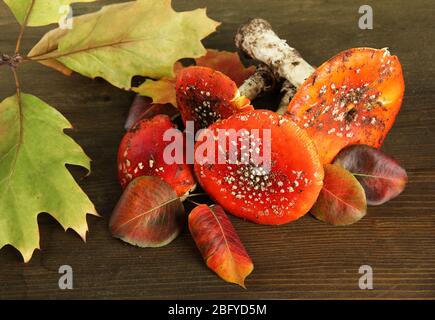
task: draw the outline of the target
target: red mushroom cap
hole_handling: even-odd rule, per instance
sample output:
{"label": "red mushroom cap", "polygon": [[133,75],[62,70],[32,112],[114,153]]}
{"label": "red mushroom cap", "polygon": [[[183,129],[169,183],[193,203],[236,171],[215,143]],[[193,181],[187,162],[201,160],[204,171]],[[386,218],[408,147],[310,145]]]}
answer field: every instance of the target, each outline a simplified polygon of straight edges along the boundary
{"label": "red mushroom cap", "polygon": [[236,113],[252,110],[249,99],[240,95],[236,83],[221,72],[205,67],[192,66],[181,70],[176,79],[176,89],[177,105],[181,113],[184,122],[189,120],[195,122],[195,130],[205,128],[215,122],[228,117]]}
{"label": "red mushroom cap", "polygon": [[[282,224],[295,220],[307,213],[314,203],[322,187],[323,175],[323,168],[313,142],[304,131],[288,118],[267,110],[254,110],[249,112],[239,113],[212,125],[208,128],[214,137],[215,149],[225,154],[227,159],[230,159],[231,146],[235,146],[237,151],[237,161],[228,161],[219,163],[218,152],[213,159],[206,154],[202,157],[201,152],[202,144],[207,142],[199,138],[195,146],[195,171],[197,178],[201,185],[213,199],[233,215],[261,224]],[[260,162],[251,161],[253,154],[265,156],[266,140],[270,137],[270,159],[266,159],[262,163],[269,161],[270,170],[264,171]],[[236,138],[226,142],[217,138],[221,132],[227,132],[232,129],[238,131]],[[244,148],[243,137],[249,137],[248,149]],[[247,150],[251,156],[243,159],[242,150]],[[263,129],[268,129],[270,136]],[[254,134],[257,129],[258,135]]]}
{"label": "red mushroom cap", "polygon": [[365,144],[376,148],[380,147],[393,124],[394,120],[400,109],[404,92],[404,83],[401,65],[397,57],[391,55],[387,49],[355,48],[341,52],[323,64],[305,81],[289,104],[288,112],[299,125],[306,130],[315,143],[323,163],[330,163],[342,148],[353,144]]}
{"label": "red mushroom cap", "polygon": [[[164,150],[172,141],[164,141],[163,137],[166,130],[176,128],[167,115],[157,115],[150,119],[144,119],[138,122],[126,133],[121,142],[118,152],[118,176],[122,187],[125,188],[130,181],[140,176],[158,176],[174,188],[178,196],[182,197],[196,186],[191,166],[184,161],[180,164],[174,163],[168,165],[164,158]],[[179,147],[184,151],[185,136],[180,132],[179,140],[184,144]]]}

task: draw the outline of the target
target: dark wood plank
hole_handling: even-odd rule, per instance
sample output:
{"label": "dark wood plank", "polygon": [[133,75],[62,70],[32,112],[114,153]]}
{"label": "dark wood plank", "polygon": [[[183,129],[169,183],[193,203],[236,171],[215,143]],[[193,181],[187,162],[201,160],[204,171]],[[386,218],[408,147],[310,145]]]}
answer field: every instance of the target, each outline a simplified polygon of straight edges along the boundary
{"label": "dark wood plank", "polygon": [[[399,117],[383,148],[407,168],[410,180],[407,189],[400,197],[381,207],[371,207],[366,218],[350,227],[332,227],[319,222],[308,215],[296,222],[277,228],[256,225],[231,218],[255,264],[255,270],[247,281],[248,290],[223,282],[206,268],[187,230],[170,245],[159,249],[137,249],[110,237],[106,222],[121,192],[116,179],[116,151],[123,132],[123,123],[132,97],[131,93],[121,91],[100,80],[91,80],[78,75],[67,77],[36,64],[24,64],[19,71],[24,91],[35,94],[61,111],[76,127],[71,134],[93,159],[93,174],[85,179],[78,171],[79,182],[95,203],[102,218],[89,218],[90,232],[86,245],[72,231],[64,232],[57,222],[45,214],[40,215],[41,251],[36,252],[30,263],[24,265],[15,249],[7,247],[0,250],[0,298],[285,298],[377,298],[435,298],[435,123],[435,89],[432,78],[435,71],[434,55],[435,7],[432,0],[402,0],[373,2],[375,19],[374,30],[360,31],[357,26],[359,1],[317,0],[292,1],[272,0],[242,0],[198,1],[174,0],[175,9],[183,10],[207,6],[210,16],[223,23],[218,32],[204,41],[208,48],[235,50],[232,39],[237,27],[251,17],[263,17],[270,21],[279,34],[297,48],[312,64],[317,65],[341,50],[358,46],[388,47],[401,59],[406,79],[406,97]],[[1,52],[13,52],[18,29],[11,14],[1,1],[0,6]],[[358,267],[365,263],[374,268],[374,290],[365,291],[358,289]],[[61,291],[58,287],[58,267],[65,264],[72,265],[74,273],[74,290]],[[13,94],[12,79],[6,68],[0,68],[0,99]],[[23,48],[26,52],[49,28],[27,29]],[[92,4],[74,6],[76,14],[91,12],[104,3],[116,1],[100,1]]]}

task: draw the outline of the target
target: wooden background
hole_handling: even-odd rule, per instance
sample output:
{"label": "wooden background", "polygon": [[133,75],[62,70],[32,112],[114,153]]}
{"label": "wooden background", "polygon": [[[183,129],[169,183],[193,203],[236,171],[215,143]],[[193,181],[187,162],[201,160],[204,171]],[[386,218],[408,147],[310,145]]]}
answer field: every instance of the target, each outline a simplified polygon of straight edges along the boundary
{"label": "wooden background", "polygon": [[[270,21],[278,34],[299,50],[307,60],[316,66],[343,49],[360,46],[387,47],[399,57],[404,69],[406,92],[402,109],[383,149],[401,162],[408,171],[409,183],[405,192],[398,198],[380,207],[370,207],[365,218],[354,225],[346,227],[333,227],[320,222],[308,215],[293,223],[280,227],[261,226],[231,218],[255,265],[255,270],[246,282],[248,290],[224,282],[206,268],[187,230],[170,245],[159,249],[139,249],[112,238],[107,229],[108,218],[121,193],[116,177],[116,151],[123,132],[123,125],[133,95],[115,88],[101,80],[91,80],[76,74],[67,77],[37,64],[25,64],[19,69],[23,90],[36,95],[61,111],[76,127],[71,134],[83,147],[93,160],[91,177],[84,178],[81,171],[76,177],[95,204],[103,218],[88,217],[90,231],[86,245],[72,230],[65,233],[56,221],[46,214],[39,215],[42,250],[35,253],[30,263],[24,265],[16,250],[8,246],[0,250],[0,298],[183,298],[280,298],[318,298],[322,299],[363,298],[435,298],[435,88],[433,79],[435,72],[435,6],[433,0],[356,1],[322,0],[285,1],[281,0],[193,0],[173,0],[177,11],[206,6],[211,17],[223,23],[218,32],[205,40],[205,45],[210,48],[234,50],[233,36],[238,26],[252,17],[263,17]],[[14,49],[18,28],[10,11],[0,1],[0,52],[11,53]],[[370,3],[374,10],[374,30],[358,30],[358,6]],[[374,269],[374,290],[359,290],[359,266],[369,264]],[[74,290],[59,290],[59,265],[72,265],[74,273]],[[0,99],[13,95],[14,89],[11,74],[4,66],[0,71]],[[27,29],[24,39],[23,53],[27,52],[50,27]],[[100,1],[96,3],[74,5],[75,14],[95,11],[100,5],[116,1]],[[260,105],[271,104],[264,98]]]}

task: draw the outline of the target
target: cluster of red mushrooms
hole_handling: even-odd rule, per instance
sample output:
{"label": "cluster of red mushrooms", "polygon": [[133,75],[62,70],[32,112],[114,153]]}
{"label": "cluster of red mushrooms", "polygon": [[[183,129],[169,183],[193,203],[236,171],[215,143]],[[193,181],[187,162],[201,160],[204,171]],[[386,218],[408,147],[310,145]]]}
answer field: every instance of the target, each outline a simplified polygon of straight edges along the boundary
{"label": "cluster of red mushrooms", "polygon": [[[401,66],[397,57],[391,55],[387,49],[355,48],[344,51],[331,58],[316,69],[303,59],[299,53],[276,35],[268,22],[262,19],[253,19],[240,28],[235,38],[236,46],[247,56],[260,62],[256,72],[238,88],[232,79],[219,72],[208,68],[195,66],[184,68],[178,75],[176,81],[177,107],[184,123],[194,121],[195,131],[206,128],[217,135],[220,130],[247,130],[248,134],[255,129],[271,129],[271,169],[267,172],[259,172],[257,164],[240,162],[217,163],[208,157],[190,164],[168,164],[164,161],[163,150],[170,142],[163,139],[164,131],[175,127],[169,114],[161,114],[136,122],[124,137],[119,149],[118,162],[119,178],[123,188],[139,176],[157,176],[171,186],[180,198],[186,197],[198,183],[207,194],[228,213],[256,223],[277,225],[294,221],[309,212],[318,198],[324,183],[325,173],[324,166],[333,162],[339,152],[351,145],[364,145],[375,149],[381,146],[400,109],[404,92],[404,83]],[[258,95],[277,85],[281,85],[282,100],[275,111],[254,109],[251,103]],[[216,138],[216,149],[229,153],[229,144],[222,146]],[[250,152],[255,152],[261,143],[261,138],[258,145],[251,145]],[[199,138],[194,149],[200,148],[203,142]],[[237,140],[232,143],[240,150],[241,142]]]}

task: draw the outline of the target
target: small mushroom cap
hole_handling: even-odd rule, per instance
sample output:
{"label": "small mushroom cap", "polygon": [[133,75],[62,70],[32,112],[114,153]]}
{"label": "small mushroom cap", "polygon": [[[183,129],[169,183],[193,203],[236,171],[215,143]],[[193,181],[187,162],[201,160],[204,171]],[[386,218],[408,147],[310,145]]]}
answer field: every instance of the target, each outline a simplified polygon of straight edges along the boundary
{"label": "small mushroom cap", "polygon": [[250,105],[250,101],[246,97],[240,96],[236,83],[221,72],[205,67],[192,66],[181,70],[177,77],[176,84],[176,90],[177,104],[182,116],[183,122],[190,121],[195,121],[195,129],[205,128],[215,122],[228,117],[238,112],[248,111],[254,109]]}
{"label": "small mushroom cap", "polygon": [[[121,142],[118,152],[118,176],[122,187],[125,188],[131,181],[140,176],[158,176],[174,188],[179,197],[183,196],[195,187],[196,183],[193,175],[192,166],[187,164],[184,157],[185,143],[185,136],[180,130],[176,141],[164,141],[164,135],[167,130],[176,128],[167,115],[159,114],[150,119],[143,119],[136,123],[124,136]],[[170,163],[165,158],[164,151],[167,146],[172,143],[177,143],[181,143],[178,150],[183,152],[183,158],[181,163]]]}

